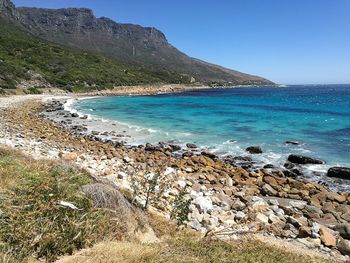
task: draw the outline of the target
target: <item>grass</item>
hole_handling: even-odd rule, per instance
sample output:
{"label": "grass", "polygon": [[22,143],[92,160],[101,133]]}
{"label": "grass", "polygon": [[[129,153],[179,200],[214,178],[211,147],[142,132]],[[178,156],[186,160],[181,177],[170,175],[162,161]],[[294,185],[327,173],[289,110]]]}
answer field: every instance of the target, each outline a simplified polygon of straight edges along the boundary
{"label": "grass", "polygon": [[[1,253],[0,260],[7,262],[25,262],[31,257],[44,259],[49,262],[54,261],[59,255],[71,254],[77,250],[90,246],[104,238],[110,232],[108,216],[104,211],[93,208],[92,201],[79,191],[80,187],[90,182],[89,177],[69,167],[63,166],[48,162],[37,162],[10,151],[0,150],[0,249]],[[58,205],[61,201],[66,201],[72,203],[82,210],[76,210]]]}
{"label": "grass", "polygon": [[85,262],[124,263],[145,263],[149,262],[160,263],[172,262],[177,263],[184,262],[193,263],[202,262],[200,263],[238,262],[267,262],[271,263],[278,262],[294,262],[298,263],[321,262],[328,262],[320,258],[314,258],[307,256],[286,251],[282,249],[272,247],[255,240],[249,240],[229,242],[209,239],[196,239],[194,236],[187,233],[178,235],[156,244],[143,244],[136,242],[106,242],[98,244],[92,248],[73,256],[62,258],[58,263],[81,263]]}
{"label": "grass", "polygon": [[53,86],[71,91],[79,92],[111,88],[115,86],[166,83],[188,83],[188,79],[176,73],[165,71],[152,72],[144,68],[133,67],[99,55],[87,52],[65,48],[60,46],[35,37],[27,33],[14,24],[1,18],[0,19],[0,88],[5,89],[15,89],[18,82],[31,79],[34,74],[39,74],[49,83]]}

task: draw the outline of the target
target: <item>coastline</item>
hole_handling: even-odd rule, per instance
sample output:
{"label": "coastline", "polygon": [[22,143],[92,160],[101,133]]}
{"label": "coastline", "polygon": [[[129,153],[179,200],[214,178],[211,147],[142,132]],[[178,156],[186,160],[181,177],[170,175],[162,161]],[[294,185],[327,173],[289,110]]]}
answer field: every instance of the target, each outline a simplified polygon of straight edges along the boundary
{"label": "coastline", "polygon": [[[141,147],[118,145],[109,141],[100,140],[93,136],[76,134],[70,130],[66,130],[49,121],[38,116],[40,112],[50,109],[46,104],[51,100],[67,99],[70,97],[39,95],[5,99],[1,101],[0,144],[18,149],[38,159],[43,158],[55,159],[73,162],[94,176],[106,178],[125,191],[131,191],[130,178],[138,174],[142,174],[151,166],[153,171],[161,168],[166,176],[172,179],[172,187],[166,193],[158,204],[150,209],[168,218],[171,207],[171,203],[185,185],[192,200],[191,212],[189,218],[188,227],[204,233],[209,231],[221,233],[224,229],[228,234],[222,236],[228,239],[236,239],[238,235],[248,232],[272,234],[294,244],[303,243],[328,255],[340,256],[338,251],[308,239],[299,237],[299,229],[291,221],[297,218],[299,228],[309,220],[315,224],[329,226],[338,223],[349,223],[342,216],[347,213],[336,212],[338,206],[349,209],[349,194],[332,192],[323,186],[315,183],[287,178],[282,174],[269,168],[256,170],[242,168],[237,163],[219,159],[209,153],[199,151],[187,156],[174,156],[175,146],[166,144],[162,145],[148,145]],[[288,224],[294,226],[295,230],[284,233],[280,233],[271,226],[280,226]],[[324,206],[330,203],[335,206],[331,218]],[[296,213],[286,214],[285,209],[291,209]],[[312,213],[306,209],[307,205],[314,210]],[[141,197],[137,202],[141,203],[145,200]],[[259,211],[264,206],[265,212]],[[55,107],[62,107],[57,103]]]}

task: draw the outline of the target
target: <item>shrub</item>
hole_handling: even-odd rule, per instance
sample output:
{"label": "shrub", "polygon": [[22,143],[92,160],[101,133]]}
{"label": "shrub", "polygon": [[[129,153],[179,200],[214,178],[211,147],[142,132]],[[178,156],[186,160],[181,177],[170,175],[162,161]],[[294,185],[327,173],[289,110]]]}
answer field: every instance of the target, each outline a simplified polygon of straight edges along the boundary
{"label": "shrub", "polygon": [[177,221],[177,225],[180,226],[185,224],[188,219],[188,214],[190,213],[190,209],[189,207],[191,203],[192,199],[187,195],[186,194],[186,188],[181,190],[181,191],[174,201],[173,206],[173,208],[170,215],[171,219],[173,219]]}
{"label": "shrub", "polygon": [[155,172],[146,171],[143,175],[136,175],[132,176],[131,181],[131,187],[133,191],[134,196],[133,201],[140,205],[141,204],[143,209],[147,210],[148,206],[151,205],[156,204],[164,193],[169,187],[170,183],[169,180],[161,173],[161,168]]}
{"label": "shrub", "polygon": [[28,94],[42,94],[42,91],[37,87],[31,87],[27,89],[26,89],[25,93]]}

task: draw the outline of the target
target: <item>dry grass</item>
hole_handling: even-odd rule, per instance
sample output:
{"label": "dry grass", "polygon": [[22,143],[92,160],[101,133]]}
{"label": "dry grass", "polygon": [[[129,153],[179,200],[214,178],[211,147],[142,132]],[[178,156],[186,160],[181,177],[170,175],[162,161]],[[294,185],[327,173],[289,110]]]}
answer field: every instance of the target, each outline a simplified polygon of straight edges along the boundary
{"label": "dry grass", "polygon": [[[5,150],[0,150],[0,260],[7,262],[21,262],[32,256],[50,261],[55,260],[59,255],[70,254],[77,250],[92,245],[101,240],[110,233],[110,225],[109,216],[102,210],[93,208],[93,202],[80,191],[81,186],[91,182],[89,176],[82,174],[77,170],[68,166],[62,165],[52,162],[40,162],[25,157],[13,151]],[[60,201],[65,201],[73,203],[82,210],[76,210],[60,206]]]}
{"label": "dry grass", "polygon": [[204,239],[200,240],[186,234],[168,239],[159,244],[142,244],[134,242],[106,242],[98,244],[92,248],[81,252],[73,256],[62,258],[58,263],[91,263],[95,262],[112,263],[141,263],[152,262],[156,263],[175,262],[191,262],[195,263],[199,262],[203,263],[236,262],[293,262],[299,263],[320,262],[328,262],[321,258],[311,257],[291,252],[287,252],[281,249],[272,247],[258,241],[248,240],[231,242],[227,242],[216,240]]}

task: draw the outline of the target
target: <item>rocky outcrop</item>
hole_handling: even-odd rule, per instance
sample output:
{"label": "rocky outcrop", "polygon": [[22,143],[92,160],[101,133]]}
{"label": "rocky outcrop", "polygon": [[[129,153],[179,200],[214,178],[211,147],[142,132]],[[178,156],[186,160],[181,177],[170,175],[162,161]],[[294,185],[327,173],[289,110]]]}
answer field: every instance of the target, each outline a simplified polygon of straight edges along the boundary
{"label": "rocky outcrop", "polygon": [[350,168],[346,167],[332,167],[328,170],[327,175],[329,177],[334,177],[344,179],[350,180]]}
{"label": "rocky outcrop", "polygon": [[20,14],[18,13],[16,8],[15,7],[15,6],[11,1],[7,0],[0,0],[0,13],[1,17],[5,17],[9,19],[17,20],[20,18]]}
{"label": "rocky outcrop", "polygon": [[259,154],[263,153],[263,151],[261,147],[259,146],[251,146],[247,148],[246,151],[252,154]]}
{"label": "rocky outcrop", "polygon": [[169,43],[163,33],[154,27],[143,27],[138,25],[118,23],[106,17],[97,18],[90,9],[82,8],[52,9],[30,8],[23,7],[16,9],[12,3],[8,0],[0,0],[1,17],[9,18],[16,21],[32,34],[46,40],[66,46],[85,50],[95,52],[127,64],[133,65],[157,72],[161,71],[165,74],[171,74],[176,73],[181,75],[186,82],[195,80],[204,83],[228,85],[243,84],[274,84],[266,79],[246,74],[192,58],[181,52]]}
{"label": "rocky outcrop", "polygon": [[324,164],[325,162],[319,159],[314,158],[300,155],[289,155],[288,160],[290,162],[296,164]]}

